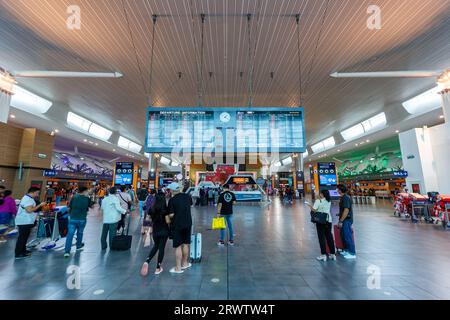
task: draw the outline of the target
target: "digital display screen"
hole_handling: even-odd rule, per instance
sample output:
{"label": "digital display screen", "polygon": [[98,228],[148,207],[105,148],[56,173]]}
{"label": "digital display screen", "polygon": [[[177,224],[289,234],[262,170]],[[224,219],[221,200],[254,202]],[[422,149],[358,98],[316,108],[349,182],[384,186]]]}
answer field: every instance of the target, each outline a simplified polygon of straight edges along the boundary
{"label": "digital display screen", "polygon": [[145,146],[146,152],[172,152],[174,148],[189,152],[201,152],[206,149],[238,152],[256,152],[277,150],[281,152],[304,152],[306,147],[303,108],[248,108],[204,108],[200,111],[190,108],[157,108],[153,107],[147,109],[147,129]]}
{"label": "digital display screen", "polygon": [[133,177],[132,174],[117,174],[116,172],[115,180],[115,184],[117,185],[121,185],[132,184]]}
{"label": "digital display screen", "polygon": [[336,197],[340,197],[340,196],[337,190],[329,190],[330,196],[334,198]]}
{"label": "digital display screen", "polygon": [[337,178],[335,166],[335,163],[329,162],[331,163],[318,163],[317,170],[318,171],[319,183],[320,186],[333,186],[337,185]]}
{"label": "digital display screen", "polygon": [[232,183],[237,184],[245,184],[249,182],[249,179],[247,178],[240,177],[238,178],[234,178],[232,179]]}
{"label": "digital display screen", "polygon": [[130,185],[133,183],[134,163],[132,162],[118,162],[116,163],[115,172],[115,182],[114,180],[115,185]]}

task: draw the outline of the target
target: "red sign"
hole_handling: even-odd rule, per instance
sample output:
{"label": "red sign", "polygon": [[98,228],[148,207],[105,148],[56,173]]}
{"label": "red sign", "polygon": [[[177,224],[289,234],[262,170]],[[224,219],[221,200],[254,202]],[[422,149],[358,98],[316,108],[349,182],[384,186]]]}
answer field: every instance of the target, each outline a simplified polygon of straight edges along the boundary
{"label": "red sign", "polygon": [[217,182],[221,184],[221,185],[225,183],[229,176],[234,174],[235,172],[235,166],[233,165],[217,165],[215,177],[216,181],[214,182]]}

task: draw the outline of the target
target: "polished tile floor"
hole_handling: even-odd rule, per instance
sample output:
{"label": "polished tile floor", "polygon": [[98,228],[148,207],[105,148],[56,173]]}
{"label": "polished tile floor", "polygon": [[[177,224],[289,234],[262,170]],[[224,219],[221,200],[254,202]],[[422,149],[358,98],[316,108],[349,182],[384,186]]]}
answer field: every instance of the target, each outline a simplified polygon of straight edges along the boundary
{"label": "polished tile floor", "polygon": [[[213,208],[203,207],[193,209],[197,231],[203,233],[203,260],[182,275],[171,275],[168,271],[174,264],[174,256],[170,241],[166,246],[165,272],[158,276],[152,274],[143,279],[138,273],[150,249],[144,247],[136,214],[131,227],[134,235],[132,249],[127,252],[101,252],[99,240],[101,228],[101,217],[95,213],[89,215],[85,235],[86,250],[73,254],[70,259],[63,259],[63,251],[35,252],[30,259],[16,261],[13,257],[15,239],[0,245],[0,299],[217,299],[261,299],[265,300],[294,299],[310,300],[329,299],[450,299],[450,233],[435,225],[416,224],[393,217],[391,203],[381,201],[376,205],[355,205],[355,227],[358,258],[353,261],[348,261],[339,256],[337,261],[318,262],[315,257],[320,253],[315,228],[309,221],[309,210],[299,201],[291,205],[284,205],[274,198],[273,203],[265,207],[257,205],[237,205],[235,212],[235,223],[236,245],[232,247],[216,247],[217,232],[210,230],[211,218],[215,212]],[[78,266],[80,271],[80,289],[69,289],[67,283],[71,276],[66,273],[69,266]],[[380,288],[369,289],[367,285],[368,271],[379,270]]]}

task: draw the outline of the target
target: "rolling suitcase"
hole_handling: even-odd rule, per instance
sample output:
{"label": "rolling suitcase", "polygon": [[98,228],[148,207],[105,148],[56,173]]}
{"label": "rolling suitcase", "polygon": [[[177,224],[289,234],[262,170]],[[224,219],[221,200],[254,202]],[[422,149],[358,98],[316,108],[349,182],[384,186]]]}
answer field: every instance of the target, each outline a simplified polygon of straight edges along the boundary
{"label": "rolling suitcase", "polygon": [[122,251],[130,250],[132,242],[132,237],[129,233],[129,229],[131,217],[129,214],[128,220],[128,224],[126,230],[126,234],[124,234],[125,230],[123,230],[121,235],[115,236],[112,241],[111,248],[111,250]]}
{"label": "rolling suitcase", "polygon": [[193,263],[197,263],[201,262],[202,254],[202,234],[200,233],[196,233],[194,232],[195,222],[195,217],[192,217],[192,229],[191,234],[190,255],[190,261]]}
{"label": "rolling suitcase", "polygon": [[[341,251],[345,249],[344,242],[342,241],[341,234],[341,229],[339,229],[337,225],[334,225],[334,237],[336,249]],[[355,241],[355,234],[354,229],[352,233],[353,239],[354,243]]]}
{"label": "rolling suitcase", "polygon": [[190,258],[191,262],[196,263],[201,261],[202,255],[202,235],[201,233],[191,234],[190,256]]}

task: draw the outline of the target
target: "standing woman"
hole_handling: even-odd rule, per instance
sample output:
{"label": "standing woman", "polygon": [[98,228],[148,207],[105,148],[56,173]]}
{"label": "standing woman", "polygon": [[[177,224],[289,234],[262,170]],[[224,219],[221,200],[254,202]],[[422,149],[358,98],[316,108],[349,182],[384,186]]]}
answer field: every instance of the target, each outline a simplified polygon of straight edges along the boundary
{"label": "standing woman", "polygon": [[330,213],[331,209],[331,200],[330,195],[328,190],[321,190],[319,193],[319,198],[315,202],[311,209],[314,213],[319,212],[327,214],[327,222],[324,224],[316,223],[317,232],[320,246],[321,250],[321,255],[316,259],[320,261],[327,261],[326,242],[330,250],[330,254],[328,258],[331,260],[336,260],[335,251],[335,246],[333,237],[332,232],[332,218]]}
{"label": "standing woman", "polygon": [[12,229],[12,228],[17,211],[15,200],[11,196],[12,193],[10,189],[3,192],[3,202],[0,206],[0,225],[4,225],[8,227],[1,232],[0,239],[0,243],[3,243],[7,241],[4,236],[8,234]]}
{"label": "standing woman", "polygon": [[147,259],[144,263],[141,269],[141,276],[147,276],[148,272],[149,264],[153,257],[158,253],[158,257],[156,269],[155,273],[156,275],[160,274],[164,270],[161,266],[164,256],[164,252],[166,244],[169,234],[169,227],[166,220],[168,213],[166,202],[165,195],[161,190],[156,196],[154,205],[149,211],[153,224],[153,236],[154,244],[151,250]]}

